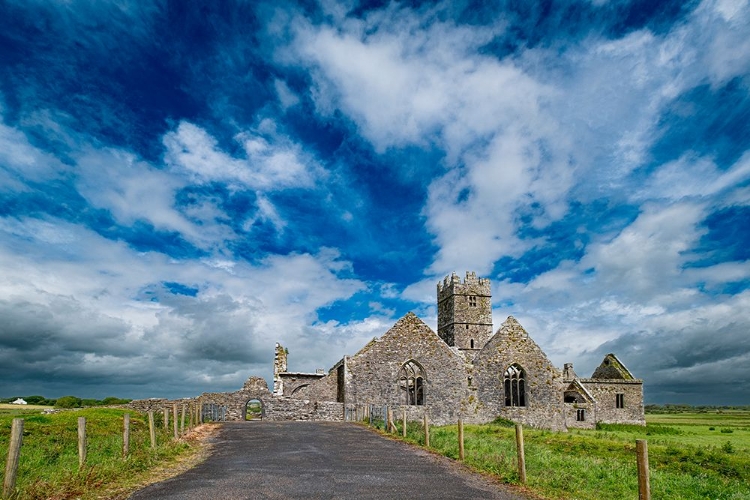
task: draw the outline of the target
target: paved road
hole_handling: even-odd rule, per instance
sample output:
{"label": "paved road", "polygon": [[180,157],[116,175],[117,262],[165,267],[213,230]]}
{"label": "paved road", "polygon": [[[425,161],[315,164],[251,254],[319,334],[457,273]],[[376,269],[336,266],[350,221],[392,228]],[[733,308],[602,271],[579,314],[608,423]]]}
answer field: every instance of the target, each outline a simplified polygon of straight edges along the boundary
{"label": "paved road", "polygon": [[239,422],[225,424],[216,438],[214,452],[205,462],[175,478],[152,485],[133,494],[130,500],[161,499],[218,499],[222,500],[253,499],[476,499],[519,500],[523,498],[480,476],[469,472],[454,462],[396,441],[384,438],[364,428],[352,424],[307,422]]}

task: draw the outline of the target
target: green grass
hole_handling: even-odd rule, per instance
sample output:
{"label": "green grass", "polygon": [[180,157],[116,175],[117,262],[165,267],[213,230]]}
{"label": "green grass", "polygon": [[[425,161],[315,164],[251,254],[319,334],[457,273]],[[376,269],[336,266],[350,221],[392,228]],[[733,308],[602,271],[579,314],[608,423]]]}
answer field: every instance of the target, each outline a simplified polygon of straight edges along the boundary
{"label": "green grass", "polygon": [[[572,430],[566,433],[524,429],[527,476],[527,487],[542,497],[551,499],[610,500],[638,498],[635,439],[648,440],[652,498],[729,500],[750,499],[750,411],[729,413],[664,415],[649,415],[647,427],[624,425],[602,425],[596,430]],[[503,421],[484,425],[464,425],[466,462],[472,468],[495,475],[503,482],[518,484],[515,430]],[[454,459],[458,459],[457,426],[431,427],[430,439],[431,449]],[[423,429],[418,422],[407,424],[408,442],[424,445]]]}
{"label": "green grass", "polygon": [[[16,417],[24,418],[24,432],[14,499],[41,499],[98,498],[97,492],[104,487],[110,489],[135,485],[156,465],[172,461],[195,450],[189,443],[170,439],[170,433],[164,429],[157,412],[157,449],[151,450],[147,417],[137,412],[114,409],[97,408],[43,415],[30,409],[24,414],[0,414],[0,453],[2,468],[0,474],[4,474],[12,419]],[[77,429],[77,417],[87,417],[87,462],[83,468],[78,468]],[[131,414],[130,454],[126,460],[122,458],[123,416],[126,412]]]}

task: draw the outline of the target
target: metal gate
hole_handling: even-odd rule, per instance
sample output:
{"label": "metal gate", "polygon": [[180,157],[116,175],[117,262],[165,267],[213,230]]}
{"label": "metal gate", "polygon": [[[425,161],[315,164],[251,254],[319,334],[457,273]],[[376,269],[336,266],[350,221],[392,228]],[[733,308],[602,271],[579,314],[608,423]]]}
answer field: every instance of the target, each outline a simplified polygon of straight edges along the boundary
{"label": "metal gate", "polygon": [[227,413],[227,408],[228,407],[211,403],[202,405],[202,421],[205,422],[211,421],[216,422],[221,422],[226,421]]}

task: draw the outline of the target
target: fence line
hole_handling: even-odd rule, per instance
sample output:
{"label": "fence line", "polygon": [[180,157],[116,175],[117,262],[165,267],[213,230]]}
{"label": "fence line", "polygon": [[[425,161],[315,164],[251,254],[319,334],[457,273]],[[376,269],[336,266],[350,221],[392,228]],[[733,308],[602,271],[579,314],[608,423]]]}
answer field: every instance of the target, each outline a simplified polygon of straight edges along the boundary
{"label": "fence line", "polygon": [[[23,438],[24,418],[14,418],[12,421],[11,432],[3,482],[2,494],[1,498],[11,498],[15,492]],[[78,417],[77,426],[78,468],[82,468],[86,465],[88,446],[87,421],[86,417]],[[122,447],[122,459],[127,460],[130,453],[131,431],[131,414],[126,412],[123,416]],[[155,428],[154,411],[147,411],[151,449],[155,449],[157,445]],[[167,425],[169,412],[164,408],[165,429]],[[183,432],[184,430],[185,409],[183,405]],[[192,422],[193,411],[191,407],[190,416]],[[174,421],[176,428],[176,419]]]}
{"label": "fence line", "polygon": [[[369,426],[378,428],[382,425],[385,432],[397,433],[396,418],[392,406],[384,405],[367,404],[350,407],[345,407],[345,420],[365,422]],[[647,440],[636,440],[639,500],[651,500]],[[517,462],[519,482],[525,484],[527,480],[523,428],[522,424],[515,424],[515,440],[517,455]],[[461,461],[465,460],[464,435],[463,419],[459,416],[457,423],[458,457]],[[428,415],[425,410],[422,416],[422,424],[424,436],[424,446],[430,448],[430,427]],[[407,409],[400,405],[396,405],[402,409],[402,437],[407,437],[408,414]]]}

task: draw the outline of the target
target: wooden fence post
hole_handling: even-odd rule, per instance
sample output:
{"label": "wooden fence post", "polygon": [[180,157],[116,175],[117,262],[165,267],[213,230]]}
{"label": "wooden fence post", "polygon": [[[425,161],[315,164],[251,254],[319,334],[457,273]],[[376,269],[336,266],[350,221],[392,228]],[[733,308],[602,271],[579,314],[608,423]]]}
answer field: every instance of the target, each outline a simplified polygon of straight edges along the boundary
{"label": "wooden fence post", "polygon": [[458,433],[459,455],[459,460],[463,461],[465,457],[464,446],[464,433],[463,422],[460,417],[458,420]]}
{"label": "wooden fence post", "polygon": [[407,418],[406,409],[404,408],[402,409],[403,413],[403,426],[402,435],[403,437],[407,437]]}
{"label": "wooden fence post", "polygon": [[423,418],[424,422],[425,446],[426,447],[430,447],[429,423],[427,414],[426,411]]}
{"label": "wooden fence post", "polygon": [[130,432],[130,414],[125,413],[123,417],[123,458],[126,459],[129,454]]}
{"label": "wooden fence post", "polygon": [[180,435],[184,434],[185,430],[185,420],[186,408],[184,404],[181,407],[181,418]]}
{"label": "wooden fence post", "polygon": [[164,429],[167,430],[169,429],[169,411],[167,407],[163,408],[164,424]]}
{"label": "wooden fence post", "polygon": [[79,462],[79,468],[83,467],[86,461],[87,450],[86,427],[86,417],[78,417],[78,440]]}
{"label": "wooden fence post", "polygon": [[648,453],[647,440],[636,440],[637,461],[638,469],[639,500],[650,500],[651,498],[649,474]]}
{"label": "wooden fence post", "polygon": [[151,448],[154,449],[156,448],[156,438],[154,422],[154,414],[153,410],[149,410],[148,413],[149,432]]}
{"label": "wooden fence post", "polygon": [[173,406],[172,416],[173,420],[173,429],[174,439],[178,439],[179,436],[178,431],[178,410],[177,403],[174,403]]}
{"label": "wooden fence post", "polygon": [[516,441],[518,460],[518,467],[519,479],[522,484],[526,484],[526,471],[525,464],[524,443],[523,432],[521,424],[516,424]]}
{"label": "wooden fence post", "polygon": [[17,471],[18,467],[23,434],[24,420],[20,418],[14,418],[12,421],[11,433],[7,460],[5,470],[3,489],[3,498],[10,497],[15,487]]}

